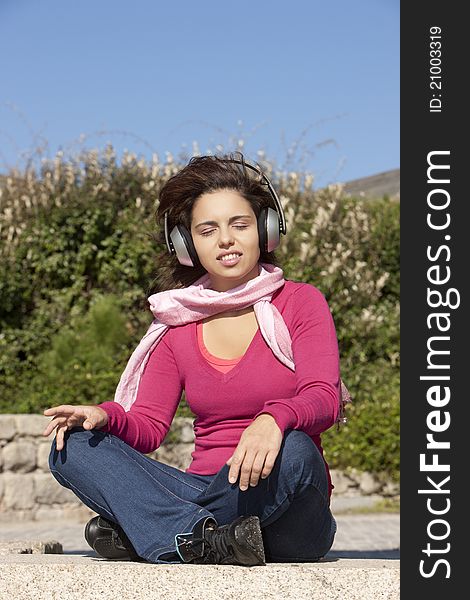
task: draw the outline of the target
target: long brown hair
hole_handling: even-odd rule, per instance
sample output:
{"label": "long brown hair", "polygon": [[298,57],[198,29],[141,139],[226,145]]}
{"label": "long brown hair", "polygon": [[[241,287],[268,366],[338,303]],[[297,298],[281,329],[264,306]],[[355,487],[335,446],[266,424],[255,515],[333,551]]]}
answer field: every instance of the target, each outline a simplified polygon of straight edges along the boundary
{"label": "long brown hair", "polygon": [[[157,244],[162,244],[166,251],[159,254],[157,262],[157,273],[148,291],[150,294],[171,289],[187,287],[208,272],[201,266],[190,267],[180,264],[175,255],[170,255],[166,247],[164,231],[164,213],[168,208],[168,232],[178,223],[182,223],[190,233],[193,206],[197,199],[204,194],[223,189],[238,191],[250,204],[257,219],[263,207],[269,206],[275,209],[275,204],[264,179],[246,166],[243,154],[238,151],[229,154],[192,157],[187,165],[165,183],[159,193],[159,203],[155,213],[157,232],[151,236]],[[261,251],[259,260],[280,267],[274,251],[268,252]],[[242,161],[242,165],[225,161],[234,159]],[[259,165],[255,163],[256,167],[261,171]]]}

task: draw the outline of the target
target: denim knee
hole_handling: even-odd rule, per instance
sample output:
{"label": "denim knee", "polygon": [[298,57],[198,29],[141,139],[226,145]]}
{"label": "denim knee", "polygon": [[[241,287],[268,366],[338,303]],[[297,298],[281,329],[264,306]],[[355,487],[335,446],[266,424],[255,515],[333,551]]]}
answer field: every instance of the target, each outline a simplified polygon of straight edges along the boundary
{"label": "denim knee", "polygon": [[97,442],[103,439],[107,434],[98,430],[86,430],[82,427],[74,427],[64,433],[64,447],[58,452],[55,437],[52,443],[48,461],[49,467],[51,471],[64,472],[81,465],[82,466],[86,465],[86,459],[83,455],[89,447],[96,445]]}
{"label": "denim knee", "polygon": [[284,437],[283,442],[282,460],[283,466],[298,475],[303,482],[313,475],[318,476],[320,473],[326,477],[326,472],[324,462],[320,452],[318,448],[311,438],[304,432],[299,430],[287,430]]}

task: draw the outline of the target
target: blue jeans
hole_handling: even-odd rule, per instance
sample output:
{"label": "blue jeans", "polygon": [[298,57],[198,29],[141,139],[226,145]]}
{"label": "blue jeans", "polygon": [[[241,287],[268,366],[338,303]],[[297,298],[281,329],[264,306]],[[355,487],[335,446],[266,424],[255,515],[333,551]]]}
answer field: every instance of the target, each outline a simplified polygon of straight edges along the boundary
{"label": "blue jeans", "polygon": [[219,526],[230,523],[241,515],[255,515],[259,516],[267,562],[315,562],[331,549],[336,531],[336,522],[329,508],[327,476],[323,460],[317,447],[306,433],[296,430],[286,430],[280,450],[270,475],[242,492],[237,482],[232,485],[228,480],[229,465],[223,465],[217,474],[201,475],[188,473],[148,457],[136,450],[113,434],[74,426],[64,434],[64,449],[58,452],[54,438],[49,458],[49,466],[52,474],[61,485],[73,491],[82,502],[97,513],[121,526],[141,558],[152,563],[181,563],[175,544],[175,534],[191,532],[195,523],[208,516],[215,518]]}

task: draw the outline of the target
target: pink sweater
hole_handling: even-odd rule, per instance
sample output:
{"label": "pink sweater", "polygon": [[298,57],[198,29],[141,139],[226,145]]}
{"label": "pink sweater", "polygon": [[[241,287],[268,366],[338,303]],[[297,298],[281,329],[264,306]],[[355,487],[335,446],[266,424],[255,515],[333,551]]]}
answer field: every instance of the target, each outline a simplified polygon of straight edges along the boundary
{"label": "pink sweater", "polygon": [[[205,475],[217,473],[234,451],[244,430],[261,413],[271,414],[283,433],[288,428],[302,430],[308,434],[322,453],[320,434],[334,424],[338,414],[340,391],[340,379],[338,347],[333,319],[325,298],[319,290],[311,284],[288,280],[273,295],[272,302],[282,315],[290,332],[296,369],[295,374],[276,358],[258,330],[244,355],[240,358],[231,360],[215,359],[216,364],[210,364],[214,359],[201,344],[200,326],[195,322],[168,329],[149,359],[140,383],[136,400],[128,412],[119,404],[113,401],[98,404],[109,416],[108,424],[100,430],[112,433],[145,455],[159,447],[169,430],[184,389],[187,402],[194,415],[195,449],[192,454],[192,461],[186,472]],[[325,460],[331,494],[332,486],[328,466]]]}

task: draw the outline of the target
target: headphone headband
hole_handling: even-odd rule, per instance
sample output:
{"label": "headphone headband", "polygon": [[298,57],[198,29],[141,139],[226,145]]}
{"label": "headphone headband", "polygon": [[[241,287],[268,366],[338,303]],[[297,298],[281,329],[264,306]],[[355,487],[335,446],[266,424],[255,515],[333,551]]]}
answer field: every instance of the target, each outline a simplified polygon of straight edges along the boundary
{"label": "headphone headband", "polygon": [[281,203],[271,183],[267,177],[264,173],[259,171],[257,168],[246,162],[244,162],[234,159],[226,159],[226,162],[234,162],[245,166],[251,169],[263,177],[267,184],[270,192],[275,202],[280,219],[280,232],[285,235],[286,233],[286,225],[285,218]]}

